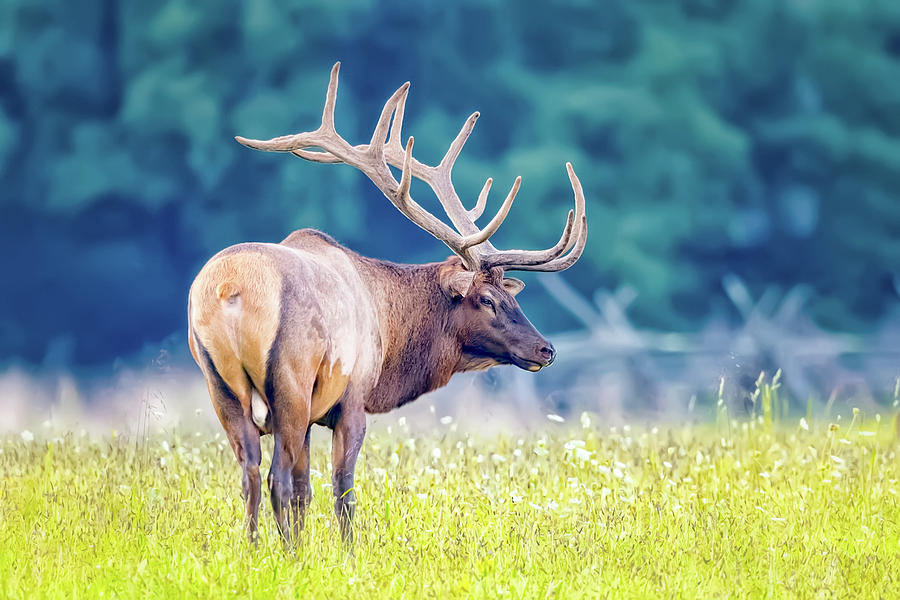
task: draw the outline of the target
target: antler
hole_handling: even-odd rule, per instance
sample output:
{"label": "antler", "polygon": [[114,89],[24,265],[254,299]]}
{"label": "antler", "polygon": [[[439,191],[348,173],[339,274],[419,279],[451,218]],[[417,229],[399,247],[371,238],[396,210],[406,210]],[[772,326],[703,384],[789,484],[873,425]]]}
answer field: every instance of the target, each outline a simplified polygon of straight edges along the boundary
{"label": "antler", "polygon": [[[421,163],[412,156],[414,139],[410,136],[404,149],[400,142],[403,117],[410,82],[402,85],[386,102],[369,143],[353,146],[337,134],[334,121],[340,62],[332,68],[321,124],[316,130],[265,140],[253,140],[236,136],[238,142],[248,147],[264,151],[289,152],[303,159],[321,163],[345,163],[362,171],[383,193],[396,208],[414,223],[444,243],[461,258],[467,269],[474,270],[499,267],[509,270],[559,271],[568,268],[577,261],[583,251],[587,233],[584,196],[580,183],[569,162],[567,168],[575,194],[575,212],[570,210],[562,236],[556,245],[543,251],[510,250],[498,251],[488,241],[505,219],[520,188],[521,177],[517,177],[499,210],[484,228],[476,227],[475,222],[483,212],[493,180],[488,178],[472,210],[465,209],[452,184],[451,171],[480,114],[476,111],[467,120],[438,165],[432,166]],[[416,203],[410,195],[410,184],[413,177],[427,183],[434,192],[454,227],[449,226]],[[402,169],[400,182],[395,179],[388,166]]]}

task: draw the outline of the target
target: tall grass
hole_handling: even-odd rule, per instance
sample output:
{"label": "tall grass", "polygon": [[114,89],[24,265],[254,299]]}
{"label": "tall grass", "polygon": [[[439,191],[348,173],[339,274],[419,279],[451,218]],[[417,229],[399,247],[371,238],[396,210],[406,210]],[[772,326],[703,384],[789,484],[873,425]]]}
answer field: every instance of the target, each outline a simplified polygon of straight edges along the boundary
{"label": "tall grass", "polygon": [[351,597],[593,598],[600,597],[900,597],[900,471],[893,427],[857,414],[848,424],[780,420],[776,381],[759,382],[760,415],[744,422],[729,418],[721,405],[718,424],[705,427],[605,428],[590,414],[575,423],[548,422],[542,434],[484,439],[446,422],[431,433],[413,436],[403,422],[367,438],[358,468],[356,544],[352,555],[339,541],[332,512],[327,444],[321,438],[312,450],[314,500],[300,546],[286,551],[276,534],[267,502],[263,500],[260,547],[252,549],[243,538],[239,469],[222,435],[181,433],[138,440],[113,437],[97,440],[75,434],[6,436],[0,446],[0,597],[255,597],[264,598]]}

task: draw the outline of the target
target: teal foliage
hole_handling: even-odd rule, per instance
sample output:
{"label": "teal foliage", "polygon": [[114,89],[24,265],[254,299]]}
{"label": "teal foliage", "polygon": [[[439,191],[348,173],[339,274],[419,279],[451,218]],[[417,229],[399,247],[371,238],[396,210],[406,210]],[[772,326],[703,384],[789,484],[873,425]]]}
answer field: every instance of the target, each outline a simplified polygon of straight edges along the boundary
{"label": "teal foliage", "polygon": [[[183,328],[186,288],[203,261],[223,246],[245,240],[279,240],[295,227],[318,227],[363,253],[404,262],[441,259],[447,250],[403,219],[361,175],[346,167],[311,165],[287,156],[251,152],[233,142],[233,134],[264,138],[317,126],[330,65],[343,60],[337,116],[340,131],[355,144],[368,139],[383,100],[406,79],[413,81],[403,133],[415,135],[417,156],[436,162],[470,111],[483,113],[453,175],[461,197],[472,204],[485,177],[495,177],[494,208],[516,174],[524,175],[523,189],[496,242],[505,247],[539,247],[555,242],[572,199],[563,164],[572,161],[587,190],[590,236],[584,258],[566,275],[582,292],[628,284],[638,291],[633,314],[639,325],[674,330],[696,329],[727,307],[721,277],[735,272],[753,288],[806,284],[814,291],[809,307],[820,325],[845,331],[874,327],[897,298],[893,283],[900,259],[900,206],[894,193],[900,183],[900,4],[892,1],[685,0],[508,2],[442,2],[167,0],[156,2],[6,0],[0,7],[0,241],[6,289],[0,319],[0,358],[39,363],[62,352],[63,363],[94,363],[132,354]],[[536,294],[523,300],[537,324],[548,331],[573,325],[547,300]],[[436,211],[427,189],[416,187],[417,199]]]}

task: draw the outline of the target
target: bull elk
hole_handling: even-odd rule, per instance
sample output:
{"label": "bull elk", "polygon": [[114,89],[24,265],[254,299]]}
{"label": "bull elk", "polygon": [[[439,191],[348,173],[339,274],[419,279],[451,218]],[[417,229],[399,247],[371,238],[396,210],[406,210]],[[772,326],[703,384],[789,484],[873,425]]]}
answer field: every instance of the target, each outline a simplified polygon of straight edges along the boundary
{"label": "bull elk", "polygon": [[[570,163],[566,165],[575,200],[558,243],[544,251],[497,250],[488,240],[506,218],[521,184],[517,177],[498,212],[482,229],[474,224],[484,210],[492,181],[488,178],[472,210],[465,209],[451,182],[451,170],[480,113],[471,114],[439,164],[430,167],[412,157],[413,137],[401,146],[401,129],[409,82],[401,86],[385,104],[369,144],[352,146],[335,131],[334,119],[340,62],[332,69],[320,126],[316,130],[262,141],[236,137],[237,142],[257,150],[289,153],[312,162],[348,164],[362,171],[403,215],[448,246],[455,255],[439,263],[406,265],[363,257],[312,228],[293,232],[280,243],[240,243],[218,253],[205,264],[191,286],[188,300],[190,351],[204,374],[215,411],[243,470],[242,487],[249,538],[256,539],[260,498],[260,435],[274,434],[274,448],[268,483],[277,528],[288,542],[299,534],[310,499],[310,426],[315,423],[333,429],[332,450],[334,507],[344,539],[350,539],[355,502],[353,484],[355,464],[366,430],[366,413],[385,413],[447,384],[453,374],[509,363],[533,372],[553,362],[555,350],[524,315],[514,297],[525,284],[503,275],[507,271],[560,271],[573,265],[583,252],[587,234],[584,194]],[[431,187],[453,227],[423,209],[409,194],[413,176]],[[397,182],[388,165],[402,170]]]}

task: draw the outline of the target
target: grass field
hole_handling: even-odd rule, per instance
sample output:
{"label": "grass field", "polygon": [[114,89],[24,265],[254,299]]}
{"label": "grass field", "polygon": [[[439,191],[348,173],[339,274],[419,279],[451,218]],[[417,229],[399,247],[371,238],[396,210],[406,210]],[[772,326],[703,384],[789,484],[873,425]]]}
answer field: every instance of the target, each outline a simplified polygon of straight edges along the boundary
{"label": "grass field", "polygon": [[547,422],[542,431],[523,437],[478,438],[447,422],[428,434],[413,434],[401,423],[367,437],[357,472],[357,521],[355,551],[351,556],[337,538],[331,508],[327,446],[321,435],[313,449],[313,502],[300,548],[287,552],[277,537],[264,491],[259,548],[253,549],[243,539],[239,468],[221,434],[185,433],[135,440],[119,436],[96,440],[79,434],[25,433],[0,440],[0,597],[107,597],[408,598],[433,597],[587,598],[606,597],[900,597],[900,467],[892,424],[854,417],[835,424],[720,420],[719,425],[609,429],[585,414],[579,422]]}

